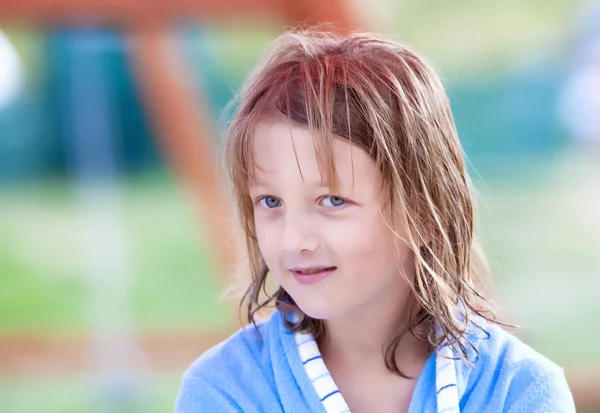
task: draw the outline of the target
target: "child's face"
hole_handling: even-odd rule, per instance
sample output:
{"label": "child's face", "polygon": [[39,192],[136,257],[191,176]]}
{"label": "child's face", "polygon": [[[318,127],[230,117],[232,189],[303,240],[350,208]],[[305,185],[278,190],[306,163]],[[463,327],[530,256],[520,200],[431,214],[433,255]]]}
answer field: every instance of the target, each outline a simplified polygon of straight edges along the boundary
{"label": "child's face", "polygon": [[[284,121],[271,123],[263,122],[258,125],[253,141],[256,166],[256,181],[251,184],[250,195],[254,203],[254,216],[259,248],[270,272],[306,314],[316,319],[331,319],[351,315],[357,311],[396,309],[404,303],[409,290],[407,283],[401,275],[396,261],[394,241],[382,218],[387,191],[383,190],[382,178],[373,161],[366,152],[342,139],[335,139],[333,151],[338,177],[339,193],[331,194],[326,181],[322,182],[311,135],[307,129],[292,126]],[[407,272],[411,266],[407,247],[402,243],[403,266]],[[394,227],[395,231],[405,240],[404,228]],[[307,269],[316,270],[316,274],[302,274]]]}

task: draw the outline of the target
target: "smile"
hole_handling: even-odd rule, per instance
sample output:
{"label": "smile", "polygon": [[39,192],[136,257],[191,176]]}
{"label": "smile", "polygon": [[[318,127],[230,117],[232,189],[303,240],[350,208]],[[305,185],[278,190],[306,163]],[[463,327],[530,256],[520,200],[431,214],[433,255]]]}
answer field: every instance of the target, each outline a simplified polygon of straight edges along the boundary
{"label": "smile", "polygon": [[295,279],[299,284],[306,285],[314,284],[326,278],[334,272],[338,267],[310,267],[308,268],[295,268],[290,270],[292,273]]}

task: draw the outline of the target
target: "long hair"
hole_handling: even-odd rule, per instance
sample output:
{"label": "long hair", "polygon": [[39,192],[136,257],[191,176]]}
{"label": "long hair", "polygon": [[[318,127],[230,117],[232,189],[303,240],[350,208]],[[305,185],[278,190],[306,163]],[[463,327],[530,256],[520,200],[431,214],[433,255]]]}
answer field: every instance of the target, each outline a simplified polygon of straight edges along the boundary
{"label": "long hair", "polygon": [[[444,343],[454,346],[460,357],[467,361],[468,325],[476,317],[496,321],[490,303],[480,290],[488,272],[486,262],[473,236],[474,216],[472,195],[461,148],[447,96],[438,77],[426,62],[408,47],[371,34],[336,35],[315,30],[287,32],[278,38],[239,94],[235,113],[226,134],[224,157],[244,234],[251,281],[240,305],[245,308],[248,319],[254,324],[259,310],[273,305],[282,312],[284,321],[292,331],[311,332],[318,341],[326,334],[323,321],[306,316],[282,287],[269,297],[263,294],[269,270],[262,257],[258,246],[253,215],[253,206],[248,190],[254,171],[252,138],[257,123],[266,118],[284,116],[289,122],[307,128],[312,134],[319,165],[335,192],[336,173],[332,150],[333,139],[345,139],[368,153],[381,173],[392,209],[406,224],[408,239],[403,239],[414,255],[414,273],[408,278],[414,303],[410,312],[408,325],[400,329],[383,353],[387,369],[403,376],[394,358],[400,340],[409,333],[437,348]],[[292,312],[302,316],[294,322],[289,316]]]}

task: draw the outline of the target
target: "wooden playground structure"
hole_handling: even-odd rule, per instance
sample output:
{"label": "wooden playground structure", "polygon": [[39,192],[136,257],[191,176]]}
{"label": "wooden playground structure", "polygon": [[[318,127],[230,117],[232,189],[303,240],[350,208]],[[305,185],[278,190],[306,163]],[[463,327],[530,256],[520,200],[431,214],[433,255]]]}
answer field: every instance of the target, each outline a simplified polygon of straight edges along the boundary
{"label": "wooden playground structure", "polygon": [[[158,132],[159,144],[171,166],[179,177],[192,191],[195,201],[204,207],[210,219],[211,240],[229,240],[231,232],[229,226],[232,214],[228,203],[224,201],[223,188],[214,160],[213,120],[208,112],[206,100],[203,95],[192,94],[181,84],[178,73],[173,70],[172,60],[179,58],[169,46],[169,38],[173,26],[177,21],[204,20],[215,21],[270,16],[281,21],[283,25],[333,23],[337,29],[351,29],[360,27],[359,22],[343,0],[320,1],[316,0],[295,1],[275,0],[162,0],[149,2],[142,0],[81,0],[6,0],[0,3],[0,21],[19,21],[41,25],[68,26],[105,25],[117,28],[128,36],[135,45],[130,51],[129,55],[134,67],[146,110],[153,121]],[[231,263],[235,261],[231,245],[227,241],[215,246],[219,268],[229,274]],[[203,203],[209,194],[213,202]]]}
{"label": "wooden playground structure", "polygon": [[[172,59],[177,57],[168,42],[174,23],[201,20],[216,21],[270,17],[284,25],[331,23],[338,31],[365,28],[346,0],[152,0],[2,0],[0,4],[0,22],[22,22],[43,26],[67,26],[104,25],[116,28],[133,40],[129,53],[147,112],[154,123],[162,152],[182,183],[191,190],[195,203],[202,206],[208,217],[210,239],[222,241],[214,247],[220,273],[230,273],[235,259],[234,247],[230,241],[232,210],[226,201],[222,183],[213,154],[214,131],[212,118],[205,98],[192,93],[181,84],[178,73],[173,70]],[[23,338],[7,341],[0,338],[0,364],[15,371],[31,362],[31,354],[39,354],[41,364],[44,357],[54,360],[53,369],[62,359],[63,365],[80,370],[84,363],[82,340],[67,338],[50,341]],[[204,341],[175,339],[170,343],[166,338],[142,338],[142,347],[159,366],[182,362],[178,357],[166,355],[159,350],[175,343],[190,342],[194,347],[182,353],[183,361],[188,360],[200,350],[223,337],[217,333],[209,333]],[[600,409],[599,377],[597,373],[574,371],[567,369],[567,376],[579,409]],[[206,203],[202,201],[209,198],[213,201]]]}

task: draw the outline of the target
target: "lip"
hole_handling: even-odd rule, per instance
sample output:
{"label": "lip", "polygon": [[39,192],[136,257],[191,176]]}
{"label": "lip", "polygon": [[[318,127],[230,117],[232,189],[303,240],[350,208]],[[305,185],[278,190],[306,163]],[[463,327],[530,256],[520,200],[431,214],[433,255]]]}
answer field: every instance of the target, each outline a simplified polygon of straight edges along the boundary
{"label": "lip", "polygon": [[[331,266],[329,267],[313,267],[295,268],[289,269],[297,282],[302,285],[311,285],[317,283],[331,275],[338,267]],[[302,271],[306,271],[309,270],[319,270],[313,273],[307,274],[302,273]]]}

